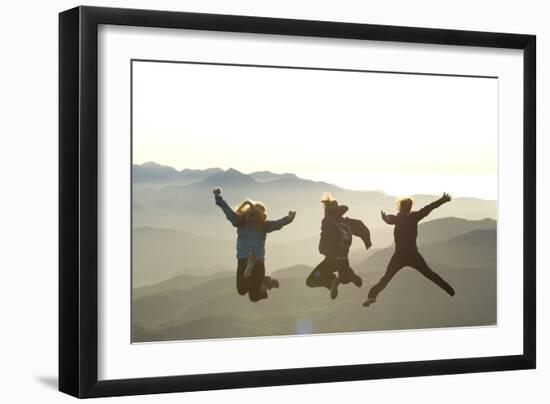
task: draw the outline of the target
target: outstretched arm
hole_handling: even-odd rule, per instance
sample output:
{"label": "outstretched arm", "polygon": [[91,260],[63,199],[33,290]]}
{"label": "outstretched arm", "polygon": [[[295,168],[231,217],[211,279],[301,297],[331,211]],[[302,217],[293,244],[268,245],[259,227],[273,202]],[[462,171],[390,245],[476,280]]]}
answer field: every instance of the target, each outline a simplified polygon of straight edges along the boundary
{"label": "outstretched arm", "polygon": [[365,245],[366,249],[369,249],[372,245],[371,241],[370,232],[367,226],[360,220],[346,217],[344,219],[345,223],[349,226],[351,230],[353,235],[361,238]]}
{"label": "outstretched arm", "polygon": [[215,197],[215,201],[216,205],[220,207],[224,213],[227,219],[231,222],[233,226],[237,226],[237,222],[238,216],[222,197],[220,192],[222,192],[220,188],[216,188],[212,191]]}
{"label": "outstretched arm", "polygon": [[395,224],[396,215],[388,215],[383,211],[381,211],[381,217],[384,222],[388,224]]}
{"label": "outstretched arm", "polygon": [[286,225],[290,224],[294,219],[296,215],[296,211],[289,211],[287,216],[284,217],[280,219],[272,221],[268,220],[265,224],[265,229],[266,233],[270,233],[270,232],[279,230]]}
{"label": "outstretched arm", "polygon": [[450,201],[451,200],[451,196],[447,193],[443,193],[442,197],[435,201],[425,206],[417,212],[418,220],[420,220],[424,218],[429,215],[432,211],[445,203]]}

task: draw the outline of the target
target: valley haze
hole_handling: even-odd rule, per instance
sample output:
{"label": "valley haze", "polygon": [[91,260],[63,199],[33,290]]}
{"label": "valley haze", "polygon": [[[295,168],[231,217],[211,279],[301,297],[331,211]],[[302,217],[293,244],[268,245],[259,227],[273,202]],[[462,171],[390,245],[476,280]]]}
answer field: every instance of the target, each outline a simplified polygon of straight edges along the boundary
{"label": "valley haze", "polygon": [[[133,273],[132,342],[361,331],[392,329],[429,328],[496,324],[496,201],[476,198],[458,198],[436,210],[419,225],[419,249],[431,266],[455,286],[458,295],[451,300],[414,270],[402,269],[385,292],[380,304],[367,311],[360,304],[369,289],[383,273],[393,251],[393,227],[382,222],[379,211],[394,213],[396,197],[380,191],[364,191],[348,190],[326,182],[303,179],[292,173],[252,172],[246,174],[232,168],[225,170],[218,168],[178,170],[152,162],[133,165],[133,199],[132,203],[133,243]],[[271,292],[269,299],[254,305],[235,292],[235,230],[214,203],[212,188],[222,186],[224,198],[233,208],[246,198],[265,202],[269,220],[284,217],[290,209],[298,211],[295,222],[281,231],[269,234],[266,245],[266,271],[281,281],[281,287]],[[318,252],[320,225],[323,214],[319,197],[329,191],[339,202],[350,206],[348,216],[363,220],[371,230],[373,247],[367,252],[359,241],[354,241],[349,259],[356,272],[362,276],[366,284],[361,288],[343,287],[338,301],[331,301],[326,290],[305,288],[305,277],[323,258]],[[436,199],[441,195],[412,195],[417,209]]]}

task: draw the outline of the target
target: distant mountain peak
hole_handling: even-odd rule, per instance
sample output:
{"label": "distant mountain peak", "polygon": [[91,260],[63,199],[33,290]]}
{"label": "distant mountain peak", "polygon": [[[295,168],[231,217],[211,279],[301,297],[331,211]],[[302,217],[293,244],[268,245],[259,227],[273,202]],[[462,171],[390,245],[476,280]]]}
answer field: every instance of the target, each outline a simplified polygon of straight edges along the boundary
{"label": "distant mountain peak", "polygon": [[152,161],[141,164],[133,164],[133,177],[135,181],[155,181],[175,178],[179,172],[172,167],[161,165]]}
{"label": "distant mountain peak", "polygon": [[204,179],[202,183],[216,186],[219,185],[238,185],[255,184],[256,180],[252,177],[237,170],[233,168],[229,168],[228,170],[224,171],[216,172]]}
{"label": "distant mountain peak", "polygon": [[141,165],[143,167],[169,167],[160,164],[153,161],[149,161],[141,164],[137,164],[137,165]]}
{"label": "distant mountain peak", "polygon": [[211,174],[223,171],[220,167],[215,167],[213,168],[199,169],[195,169],[185,168],[179,171],[179,175],[185,177],[185,176],[190,177],[205,178]]}
{"label": "distant mountain peak", "polygon": [[275,173],[271,171],[267,170],[262,170],[260,171],[256,171],[249,174],[250,175],[262,175],[278,177],[293,177],[297,178],[297,175],[292,173]]}
{"label": "distant mountain peak", "polygon": [[215,173],[224,171],[218,167],[202,169],[195,169],[185,168],[179,171],[173,167],[157,163],[153,161],[140,164],[133,164],[133,175],[134,181],[139,182],[171,183],[178,184],[188,184],[202,180]]}
{"label": "distant mountain peak", "polygon": [[259,182],[269,182],[281,180],[296,180],[300,179],[296,174],[290,173],[280,173],[282,174],[272,172],[267,170],[263,170],[261,171],[257,171],[249,173],[249,175]]}

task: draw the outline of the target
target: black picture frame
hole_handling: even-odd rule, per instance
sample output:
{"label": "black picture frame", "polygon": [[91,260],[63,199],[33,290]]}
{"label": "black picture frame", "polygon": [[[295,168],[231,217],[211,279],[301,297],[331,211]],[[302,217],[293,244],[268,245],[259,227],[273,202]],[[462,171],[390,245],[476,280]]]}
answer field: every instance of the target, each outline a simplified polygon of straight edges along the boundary
{"label": "black picture frame", "polygon": [[[536,36],[528,35],[403,27],[302,20],[111,8],[77,7],[59,14],[59,355],[59,390],[79,398],[283,385],[494,371],[536,368],[536,177]],[[523,50],[523,143],[524,147],[523,170],[524,231],[523,236],[523,353],[519,355],[490,357],[289,369],[98,381],[98,133],[98,28],[99,24],[187,29],[383,41],[518,49]]]}

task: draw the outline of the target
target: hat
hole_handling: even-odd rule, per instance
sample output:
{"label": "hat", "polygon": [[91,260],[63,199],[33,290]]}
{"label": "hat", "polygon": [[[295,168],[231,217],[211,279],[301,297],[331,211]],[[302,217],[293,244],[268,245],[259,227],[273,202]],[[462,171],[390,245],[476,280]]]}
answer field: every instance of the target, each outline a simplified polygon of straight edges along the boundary
{"label": "hat", "polygon": [[349,210],[348,206],[344,205],[339,205],[337,208],[336,213],[337,211],[338,216],[342,216]]}
{"label": "hat", "polygon": [[325,212],[327,212],[330,216],[339,217],[343,216],[349,209],[348,206],[344,205],[339,205],[337,201],[338,200],[332,199],[327,198],[322,200],[322,202],[325,206]]}

